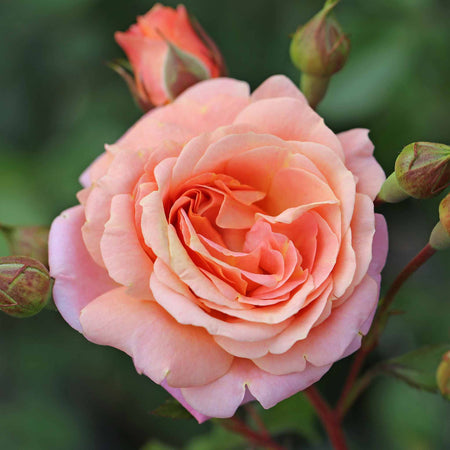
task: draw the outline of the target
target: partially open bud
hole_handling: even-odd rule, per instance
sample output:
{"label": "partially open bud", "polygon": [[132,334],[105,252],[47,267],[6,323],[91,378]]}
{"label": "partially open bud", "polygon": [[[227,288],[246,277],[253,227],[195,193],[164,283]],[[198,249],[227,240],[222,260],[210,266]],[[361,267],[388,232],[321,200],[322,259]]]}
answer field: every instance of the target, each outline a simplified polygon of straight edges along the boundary
{"label": "partially open bud", "polygon": [[45,226],[18,226],[16,227],[0,225],[0,228],[3,232],[8,242],[11,255],[27,256],[36,259],[48,267],[48,238],[49,228]]}
{"label": "partially open bud", "polygon": [[305,25],[296,31],[291,42],[290,54],[293,64],[302,72],[301,81],[301,88],[313,109],[323,99],[331,76],[342,68],[347,60],[350,49],[350,42],[348,38],[343,32],[332,11],[337,4],[339,0],[328,0],[321,11],[317,14]]}
{"label": "partially open bud", "polygon": [[11,316],[18,318],[24,318],[32,316],[41,311],[49,300],[51,289],[51,278],[47,269],[42,263],[31,258],[25,257],[0,257],[0,310]]}
{"label": "partially open bud", "polygon": [[424,199],[433,197],[447,187],[450,182],[450,146],[438,143],[420,142],[416,142],[406,146],[397,158],[395,165],[395,173],[400,186],[410,196],[416,198]]}
{"label": "partially open bud", "polygon": [[138,17],[137,23],[132,25],[127,32],[117,32],[114,37],[126,54],[130,62],[114,62],[109,65],[124,78],[133,96],[141,108],[146,111],[156,106],[167,104],[173,100],[186,89],[196,83],[208,79],[226,75],[225,62],[218,48],[196,20],[190,16],[184,6],[180,5],[175,9],[157,4],[143,16]]}
{"label": "partially open bud", "polygon": [[437,384],[439,389],[441,393],[446,399],[450,400],[450,350],[444,354],[441,362],[438,367],[436,375]]}
{"label": "partially open bud", "polygon": [[432,231],[430,238],[429,243],[434,249],[439,250],[450,248],[450,192],[441,202],[439,208],[439,222]]}

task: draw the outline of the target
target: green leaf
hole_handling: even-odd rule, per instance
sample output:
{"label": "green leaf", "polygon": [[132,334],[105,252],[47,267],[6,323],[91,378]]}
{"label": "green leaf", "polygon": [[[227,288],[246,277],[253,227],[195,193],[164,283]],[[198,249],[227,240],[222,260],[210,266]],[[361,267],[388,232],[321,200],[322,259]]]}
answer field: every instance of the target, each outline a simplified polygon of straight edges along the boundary
{"label": "green leaf", "polygon": [[192,419],[192,416],[179,402],[174,399],[168,399],[162,404],[154,410],[153,409],[152,414],[157,415],[163,417],[175,419]]}
{"label": "green leaf", "polygon": [[442,357],[450,348],[450,343],[432,346],[427,346],[381,363],[378,367],[382,372],[394,376],[415,388],[437,393],[439,392],[436,379],[436,372]]}

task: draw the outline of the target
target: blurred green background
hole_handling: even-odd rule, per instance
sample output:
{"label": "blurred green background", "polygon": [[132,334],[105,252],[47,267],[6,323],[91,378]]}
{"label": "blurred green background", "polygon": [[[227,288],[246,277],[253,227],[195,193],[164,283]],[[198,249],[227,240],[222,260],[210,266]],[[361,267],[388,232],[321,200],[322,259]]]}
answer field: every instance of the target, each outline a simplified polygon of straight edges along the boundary
{"label": "blurred green background", "polygon": [[[60,211],[75,204],[79,173],[102,151],[104,142],[113,143],[140,115],[121,79],[103,63],[123,54],[112,38],[115,30],[125,30],[139,14],[145,13],[154,3],[142,0],[1,0],[0,5],[0,221],[9,224],[48,224]],[[142,449],[186,448],[191,450],[244,448],[242,442],[209,423],[199,426],[192,420],[171,421],[150,413],[168,397],[164,390],[136,373],[129,357],[116,350],[90,344],[53,312],[45,312],[34,318],[21,321],[0,315],[0,448],[4,450],[115,449]],[[450,143],[449,105],[450,95],[450,7],[447,0],[343,0],[337,10],[339,19],[352,41],[352,52],[346,68],[333,78],[327,98],[318,109],[332,129],[340,131],[355,127],[368,127],[376,147],[376,156],[388,174],[401,147],[416,140]],[[319,0],[185,0],[185,4],[223,50],[232,77],[247,80],[253,88],[273,73],[284,73],[296,81],[299,75],[288,60],[289,35],[322,6]],[[344,425],[353,449],[450,449],[450,407],[439,396],[414,390],[394,379],[380,378],[355,406]],[[449,341],[450,251],[437,254],[401,292],[396,305],[407,313],[393,318],[372,361],[398,355],[423,345]],[[400,205],[382,207],[390,228],[391,251],[384,275],[385,287],[402,266],[425,244],[437,218],[438,199],[430,201],[408,201]],[[269,426],[294,448],[330,448],[311,410],[300,394],[265,413]],[[338,362],[318,385],[333,400],[350,361]],[[0,239],[0,255],[7,253],[5,242]]]}

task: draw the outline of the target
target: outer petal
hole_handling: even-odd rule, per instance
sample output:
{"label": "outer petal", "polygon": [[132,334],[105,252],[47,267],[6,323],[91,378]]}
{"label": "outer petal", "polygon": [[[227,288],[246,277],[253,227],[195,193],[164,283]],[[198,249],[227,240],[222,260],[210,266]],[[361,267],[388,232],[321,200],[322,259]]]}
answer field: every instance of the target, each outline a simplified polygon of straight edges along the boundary
{"label": "outer petal", "polygon": [[288,397],[306,388],[320,379],[330,366],[316,367],[309,365],[303,372],[282,376],[275,376],[258,369],[252,362],[242,359],[236,359],[231,369],[226,375],[207,385],[191,388],[180,389],[184,398],[189,405],[197,411],[203,414],[223,418],[233,416],[237,408],[246,400],[246,389],[261,403],[264,408],[269,408]]}
{"label": "outer petal", "polygon": [[373,200],[378,193],[385,179],[385,175],[383,170],[373,156],[373,151],[374,147],[368,136],[369,130],[365,129],[353,129],[337,135],[343,147],[347,166],[358,179],[357,186],[357,191],[368,195]]}
{"label": "outer petal", "polygon": [[149,93],[150,99],[153,104],[158,105],[165,104],[168,100],[168,96],[164,89],[163,76],[163,67],[168,48],[167,44],[161,40],[146,39],[148,38],[132,33],[115,32],[115,41],[121,46],[130,61],[139,86],[143,81],[145,91]]}
{"label": "outer petal", "polygon": [[251,101],[254,102],[264,99],[282,97],[290,97],[302,101],[306,106],[307,100],[301,92],[290,79],[283,75],[274,75],[263,82],[251,95]]}
{"label": "outer petal", "polygon": [[82,206],[76,206],[65,211],[53,221],[49,237],[49,262],[51,275],[55,280],[53,295],[56,305],[64,319],[74,328],[81,332],[81,325],[79,319],[80,311],[91,301],[98,296],[116,287],[116,283],[110,279],[105,269],[95,264],[85,247],[81,234],[81,226],[84,221],[84,215]]}
{"label": "outer petal", "polygon": [[118,348],[132,356],[138,371],[144,373],[159,385],[165,378],[170,386],[174,387],[203,385],[209,383],[228,372],[234,358],[219,348],[212,338],[204,329],[191,326],[180,325],[155,302],[140,300],[127,296],[125,288],[118,288],[99,297],[82,310],[80,319],[84,335],[93,342],[102,345],[107,345]]}
{"label": "outer petal", "polygon": [[333,363],[343,357],[344,353],[354,339],[361,339],[360,331],[362,326],[371,315],[378,300],[378,287],[375,281],[370,277],[366,276],[350,297],[340,306],[334,309],[326,320],[312,330],[306,339],[298,342],[288,351],[279,355],[270,354],[254,361],[260,368],[274,374],[285,374],[303,370],[307,361],[318,367]]}
{"label": "outer petal", "polygon": [[236,118],[234,123],[238,124],[243,123],[254,125],[256,131],[275,135],[285,140],[308,141],[323,144],[331,148],[343,159],[343,153],[341,144],[336,136],[324,123],[323,119],[313,110],[307,105],[303,101],[291,98],[275,98],[273,99],[265,99],[251,104],[244,109]]}
{"label": "outer petal", "polygon": [[118,142],[122,147],[133,149],[139,149],[151,147],[164,140],[169,139],[183,144],[192,138],[204,132],[213,131],[219,127],[231,124],[237,115],[249,102],[249,88],[246,83],[226,78],[215,78],[198,83],[184,91],[174,102],[161,108],[155,108],[142,117]]}
{"label": "outer petal", "polygon": [[165,379],[161,384],[161,386],[177,400],[182,406],[186,408],[189,412],[200,424],[204,422],[210,418],[210,416],[207,416],[199,412],[194,409],[187,403],[182,394],[180,388],[174,388],[168,385]]}

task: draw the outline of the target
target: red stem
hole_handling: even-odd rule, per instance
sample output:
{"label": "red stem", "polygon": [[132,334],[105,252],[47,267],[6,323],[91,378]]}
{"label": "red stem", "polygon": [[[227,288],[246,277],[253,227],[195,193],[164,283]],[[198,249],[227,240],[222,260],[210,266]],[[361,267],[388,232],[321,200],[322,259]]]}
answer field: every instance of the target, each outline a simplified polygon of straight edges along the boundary
{"label": "red stem", "polygon": [[[406,280],[437,251],[428,244],[403,268],[388,290],[384,298],[380,303],[380,306],[369,334],[364,339],[361,348],[356,355],[354,360],[335,410],[338,418],[341,422],[348,408],[346,401],[347,397],[353,388],[356,380],[367,356],[378,344],[378,340],[386,324],[389,314],[389,308],[394,300],[398,292]],[[355,396],[352,401],[356,399]]]}
{"label": "red stem", "polygon": [[227,421],[221,421],[222,424],[231,431],[240,434],[244,437],[250,442],[253,442],[254,444],[262,446],[267,449],[280,450],[285,450],[285,448],[277,443],[271,439],[270,435],[262,435],[251,428],[237,417],[233,417]]}
{"label": "red stem", "polygon": [[308,399],[315,409],[322,423],[326,430],[330,440],[335,450],[347,450],[347,446],[343,432],[336,414],[329,406],[315,387],[312,386],[302,392],[304,392]]}
{"label": "red stem", "polygon": [[258,412],[254,406],[253,404],[249,403],[244,406],[244,408],[250,416],[255,423],[260,432],[262,436],[266,438],[270,438],[270,434]]}

